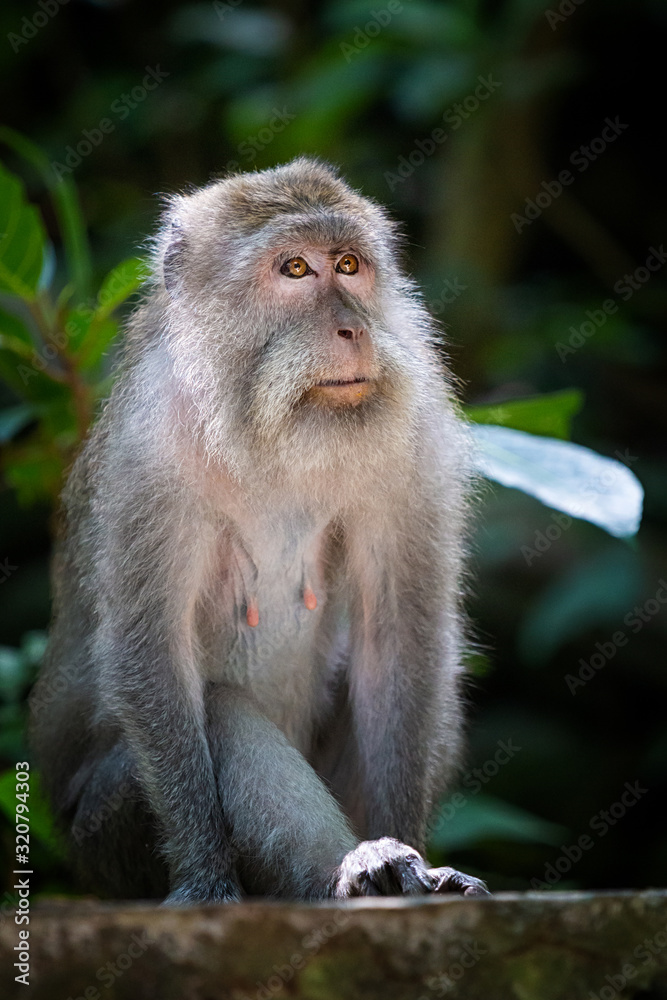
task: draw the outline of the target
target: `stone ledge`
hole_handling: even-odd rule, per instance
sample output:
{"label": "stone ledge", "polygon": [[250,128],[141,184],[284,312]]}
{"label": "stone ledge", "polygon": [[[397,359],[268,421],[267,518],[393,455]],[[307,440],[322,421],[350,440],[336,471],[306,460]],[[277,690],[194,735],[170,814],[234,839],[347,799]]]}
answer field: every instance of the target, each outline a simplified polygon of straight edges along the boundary
{"label": "stone ledge", "polygon": [[14,982],[18,928],[9,914],[0,925],[0,995],[8,1000],[21,997],[35,1000],[268,1000],[274,998],[321,1000],[434,1000],[443,996],[473,1000],[612,1000],[634,996],[642,989],[645,1000],[667,998],[667,890],[637,892],[504,893],[485,900],[454,898],[356,900],[344,905],[259,902],[171,909],[144,903],[46,901],[34,906],[29,917],[31,970],[29,988]]}

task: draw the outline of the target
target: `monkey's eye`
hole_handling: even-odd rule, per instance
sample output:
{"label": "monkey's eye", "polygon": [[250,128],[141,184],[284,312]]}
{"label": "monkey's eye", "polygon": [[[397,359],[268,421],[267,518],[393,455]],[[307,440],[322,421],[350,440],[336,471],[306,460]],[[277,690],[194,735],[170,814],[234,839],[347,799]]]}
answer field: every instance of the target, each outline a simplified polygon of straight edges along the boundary
{"label": "monkey's eye", "polygon": [[295,257],[285,262],[280,269],[281,273],[292,278],[299,278],[308,274],[314,273],[305,260],[300,257]]}
{"label": "monkey's eye", "polygon": [[357,257],[352,254],[345,254],[338,262],[335,269],[337,272],[345,274],[355,274],[359,268],[359,263]]}

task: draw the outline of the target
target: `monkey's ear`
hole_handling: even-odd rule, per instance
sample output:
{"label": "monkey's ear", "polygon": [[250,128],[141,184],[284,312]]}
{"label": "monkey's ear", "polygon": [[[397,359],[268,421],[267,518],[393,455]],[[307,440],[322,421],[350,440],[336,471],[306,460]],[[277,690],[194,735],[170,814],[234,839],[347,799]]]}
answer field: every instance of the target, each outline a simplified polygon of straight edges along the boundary
{"label": "monkey's ear", "polygon": [[178,294],[182,270],[185,262],[186,241],[180,220],[174,218],[171,223],[169,241],[163,257],[163,276],[166,289],[171,298],[175,298]]}

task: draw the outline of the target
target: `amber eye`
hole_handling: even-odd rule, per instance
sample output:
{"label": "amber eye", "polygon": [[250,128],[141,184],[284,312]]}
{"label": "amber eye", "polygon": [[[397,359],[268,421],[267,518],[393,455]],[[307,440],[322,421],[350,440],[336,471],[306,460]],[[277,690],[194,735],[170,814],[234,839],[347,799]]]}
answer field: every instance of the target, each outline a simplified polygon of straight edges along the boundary
{"label": "amber eye", "polygon": [[292,278],[298,278],[308,274],[314,273],[303,258],[299,257],[295,257],[284,263],[281,267],[281,273]]}
{"label": "amber eye", "polygon": [[345,274],[355,274],[359,268],[359,263],[357,257],[351,254],[345,254],[338,262],[336,266],[336,271]]}

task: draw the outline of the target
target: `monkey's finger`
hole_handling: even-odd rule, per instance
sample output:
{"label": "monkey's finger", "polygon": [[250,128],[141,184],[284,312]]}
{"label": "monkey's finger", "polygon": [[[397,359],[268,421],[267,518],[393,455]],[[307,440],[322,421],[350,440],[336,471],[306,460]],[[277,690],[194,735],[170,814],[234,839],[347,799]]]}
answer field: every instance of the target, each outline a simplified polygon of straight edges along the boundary
{"label": "monkey's finger", "polygon": [[384,895],[417,895],[432,891],[432,882],[423,860],[417,854],[414,857],[400,857],[387,860],[381,865],[371,868],[367,877],[376,890],[377,894]]}
{"label": "monkey's finger", "polygon": [[375,896],[384,895],[376,885],[367,871],[358,872],[353,875],[342,875],[335,881],[329,894],[334,898],[341,899],[346,899],[364,896]]}
{"label": "monkey's finger", "polygon": [[373,877],[369,874],[365,874],[360,880],[360,888],[359,895],[364,896],[380,896],[394,894],[383,890],[380,885],[377,885]]}
{"label": "monkey's finger", "polygon": [[437,869],[429,869],[429,875],[432,881],[432,891],[438,893],[455,893],[467,896],[487,897],[491,895],[483,881],[449,867],[445,867]]}
{"label": "monkey's finger", "polygon": [[372,880],[382,895],[417,895],[432,891],[432,881],[426,863],[417,851],[391,838],[384,838],[369,844],[368,871]]}
{"label": "monkey's finger", "polygon": [[404,894],[417,895],[433,891],[432,888],[432,879],[425,862],[419,855],[415,855],[406,857],[404,864],[401,868],[401,890]]}

